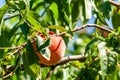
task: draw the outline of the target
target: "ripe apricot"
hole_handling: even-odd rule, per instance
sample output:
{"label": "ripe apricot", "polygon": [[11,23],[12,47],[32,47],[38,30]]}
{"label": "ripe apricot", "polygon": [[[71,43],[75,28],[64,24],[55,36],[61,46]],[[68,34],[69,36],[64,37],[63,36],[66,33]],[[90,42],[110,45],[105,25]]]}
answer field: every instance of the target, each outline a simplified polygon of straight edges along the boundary
{"label": "ripe apricot", "polygon": [[64,56],[65,50],[66,46],[65,48],[65,43],[62,37],[61,36],[53,35],[52,33],[48,33],[50,34],[50,37],[51,43],[49,47],[50,53],[50,59],[49,60],[43,56],[40,52],[37,52],[37,49],[35,48],[37,48],[35,43],[32,44],[33,48],[35,52],[38,56],[40,60],[39,61],[40,63],[45,65],[50,66],[57,64],[62,58]]}

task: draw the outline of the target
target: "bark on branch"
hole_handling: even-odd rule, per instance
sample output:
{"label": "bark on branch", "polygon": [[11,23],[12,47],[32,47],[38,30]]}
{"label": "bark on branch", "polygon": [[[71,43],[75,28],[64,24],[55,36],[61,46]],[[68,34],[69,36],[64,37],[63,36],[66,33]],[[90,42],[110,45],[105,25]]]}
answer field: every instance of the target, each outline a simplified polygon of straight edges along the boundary
{"label": "bark on branch", "polygon": [[[86,57],[79,55],[73,55],[69,56],[63,57],[64,58],[55,65],[54,66],[57,66],[65,64],[70,61],[74,61],[79,60],[77,61],[84,62],[86,58]],[[41,64],[41,67],[52,67],[52,66],[48,66]]]}
{"label": "bark on branch", "polygon": [[109,3],[117,7],[118,9],[120,6],[120,4],[114,1],[110,0],[109,1]]}

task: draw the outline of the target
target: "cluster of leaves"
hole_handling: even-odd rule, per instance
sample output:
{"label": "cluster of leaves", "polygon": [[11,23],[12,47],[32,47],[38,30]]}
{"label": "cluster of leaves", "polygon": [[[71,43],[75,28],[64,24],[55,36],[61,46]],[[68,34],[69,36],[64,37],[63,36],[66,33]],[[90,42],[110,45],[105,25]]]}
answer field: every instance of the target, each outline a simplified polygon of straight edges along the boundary
{"label": "cluster of leaves", "polygon": [[[104,39],[103,37],[103,39],[99,36],[100,37],[96,37],[87,44],[85,51],[85,55],[88,55],[83,67],[82,68],[79,74],[80,79],[84,80],[88,79],[86,80],[102,80],[100,79],[105,80],[109,80],[113,79],[116,80],[116,79],[118,80],[120,78],[119,73],[119,68],[120,70],[119,63],[119,52],[116,52],[120,50],[118,50],[118,46],[114,46],[115,44],[113,43],[117,43],[117,44],[119,43],[119,39],[117,37],[119,36],[114,37],[116,36],[112,37],[114,36],[110,36],[115,34],[110,34],[108,38]],[[115,38],[117,39],[114,39]]]}
{"label": "cluster of leaves", "polygon": [[[74,61],[56,67],[53,74],[50,76],[51,80],[69,80],[73,79],[82,80],[112,80],[110,79],[119,80],[120,78],[120,54],[119,56],[120,50],[120,25],[119,21],[120,17],[119,9],[120,8],[115,6],[111,7],[111,3],[107,0],[6,0],[6,3],[0,9],[0,79],[10,78],[11,80],[22,79],[20,80],[27,79],[34,79],[32,80],[38,79],[45,80],[46,76],[50,69],[50,67],[43,67],[42,69],[40,63],[38,63],[38,57],[35,55],[34,50],[32,47],[31,41],[32,41],[30,38],[35,36],[36,32],[40,31],[39,32],[47,36],[48,35],[47,30],[51,30],[55,32],[56,33],[62,32],[66,32],[66,33],[63,37],[66,43],[67,48],[66,51],[66,56],[69,55],[82,55],[86,57],[86,59],[84,62]],[[99,25],[105,25],[109,27],[113,25],[113,32],[108,35],[108,33],[107,32],[107,37],[105,37],[101,34],[101,30],[97,31],[98,30],[94,31],[96,35],[90,35],[86,33],[86,30],[73,34],[73,32],[71,32],[75,27],[79,21],[83,24],[87,24],[88,20],[95,18],[95,22],[92,22]],[[49,37],[45,42],[45,43],[41,45],[39,49],[44,48],[49,45]],[[76,39],[71,41],[69,37],[73,36]],[[26,46],[23,44],[27,42]]]}

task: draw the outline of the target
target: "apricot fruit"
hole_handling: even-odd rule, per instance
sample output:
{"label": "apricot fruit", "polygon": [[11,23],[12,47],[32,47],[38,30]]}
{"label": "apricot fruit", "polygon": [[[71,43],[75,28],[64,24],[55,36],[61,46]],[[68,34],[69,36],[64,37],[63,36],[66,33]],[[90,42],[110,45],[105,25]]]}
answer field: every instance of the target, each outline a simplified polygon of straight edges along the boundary
{"label": "apricot fruit", "polygon": [[33,48],[35,52],[39,58],[40,60],[39,61],[40,63],[45,65],[50,66],[57,64],[62,58],[64,56],[66,45],[65,47],[65,43],[62,37],[57,35],[54,35],[54,34],[50,32],[49,35],[50,35],[50,39],[51,43],[49,47],[50,53],[50,59],[49,60],[43,56],[39,51],[38,53],[36,47],[37,49],[35,41],[34,43],[32,43]]}

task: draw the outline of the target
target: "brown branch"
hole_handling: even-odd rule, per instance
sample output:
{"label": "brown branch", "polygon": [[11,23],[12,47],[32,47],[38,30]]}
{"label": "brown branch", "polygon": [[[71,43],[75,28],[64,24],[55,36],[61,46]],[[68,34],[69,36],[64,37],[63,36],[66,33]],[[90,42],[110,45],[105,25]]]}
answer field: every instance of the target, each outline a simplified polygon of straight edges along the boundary
{"label": "brown branch", "polygon": [[[70,61],[74,61],[79,60],[80,62],[84,62],[86,58],[86,57],[79,55],[71,55],[73,56],[69,56],[63,57],[63,59],[55,65],[54,66],[58,66],[66,63]],[[52,66],[48,66],[41,64],[39,65],[42,67],[52,67]],[[24,68],[23,64],[22,66],[21,64],[22,68],[23,70]],[[15,67],[13,66],[12,66],[10,67]],[[9,71],[9,70],[8,69],[8,71]]]}
{"label": "brown branch", "polygon": [[69,56],[63,57],[63,58],[59,63],[54,66],[56,66],[64,64],[70,61],[74,61],[79,60],[80,62],[84,62],[86,58],[80,55],[71,55],[73,56]]}
{"label": "brown branch", "polygon": [[[71,55],[73,56],[69,56],[63,57],[61,61],[60,61],[55,65],[54,66],[57,66],[65,64],[70,61],[74,61],[79,60],[80,62],[84,62],[86,58],[86,57],[79,55]],[[41,67],[52,67],[52,66],[48,66],[41,64]]]}
{"label": "brown branch", "polygon": [[[112,31],[112,30],[106,27],[95,24],[88,24],[81,26],[70,31],[73,32],[79,31],[88,27],[93,27],[98,28],[109,33],[113,32]],[[62,35],[67,33],[68,32],[63,32],[59,34],[56,35]]]}
{"label": "brown branch", "polygon": [[[58,64],[51,66],[47,66],[42,64],[39,66],[44,67],[51,67],[51,68],[46,77],[46,80],[49,80],[50,77],[54,71],[54,70],[57,66],[62,65],[70,61],[80,60],[78,61],[83,62],[84,62],[86,58],[80,55],[74,55],[70,56],[64,57],[63,58]],[[3,76],[2,79],[4,79],[8,78],[8,77],[13,75],[15,71],[18,67],[19,66],[12,66],[6,69],[9,73]],[[25,70],[24,65],[20,65],[22,66],[21,70],[24,70],[24,68]]]}
{"label": "brown branch", "polygon": [[72,30],[72,32],[75,32],[88,27],[95,27],[105,31],[111,33],[112,31],[112,30],[106,27],[95,24],[88,24],[84,25],[75,29]]}
{"label": "brown branch", "polygon": [[17,49],[11,54],[9,55],[12,55],[19,52],[20,51],[25,47],[27,43],[25,43],[17,47]]}
{"label": "brown branch", "polygon": [[49,80],[50,78],[50,77],[54,71],[54,69],[57,67],[53,66],[52,66],[46,77],[46,80]]}
{"label": "brown branch", "polygon": [[[78,61],[83,62],[84,62],[86,58],[80,55],[73,55],[71,56],[63,57],[63,58],[59,63],[54,66],[53,67],[52,65],[50,70],[48,74],[47,75],[46,80],[49,80],[50,78],[50,77],[54,71],[54,70],[57,66],[65,64],[70,61],[80,60]],[[49,67],[51,66],[45,66],[44,64],[44,67]]]}
{"label": "brown branch", "polygon": [[[8,77],[13,76],[18,67],[19,67],[20,61],[18,61],[16,66],[12,67],[14,66],[9,67],[8,70],[6,69],[8,72],[1,77],[0,80],[3,79],[1,80],[6,80]],[[18,59],[20,59],[19,57]]]}
{"label": "brown branch", "polygon": [[114,1],[110,0],[109,0],[110,4],[111,4],[117,7],[118,9],[120,6],[120,4]]}

